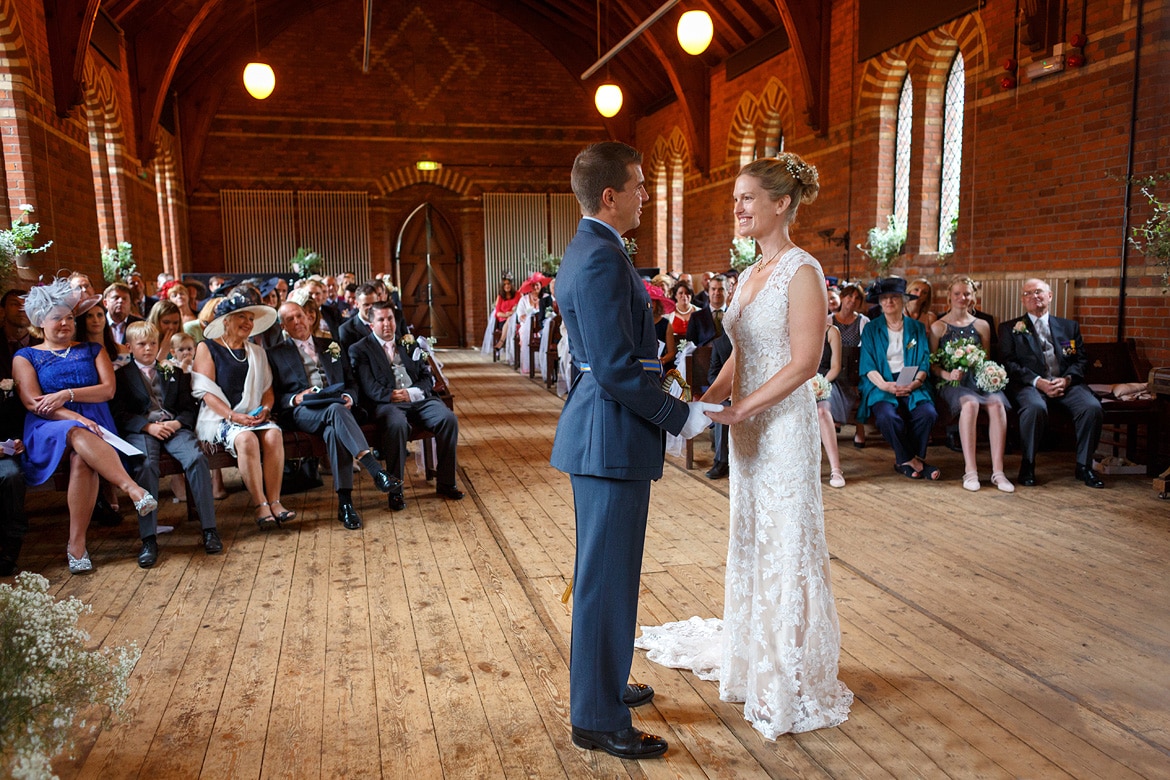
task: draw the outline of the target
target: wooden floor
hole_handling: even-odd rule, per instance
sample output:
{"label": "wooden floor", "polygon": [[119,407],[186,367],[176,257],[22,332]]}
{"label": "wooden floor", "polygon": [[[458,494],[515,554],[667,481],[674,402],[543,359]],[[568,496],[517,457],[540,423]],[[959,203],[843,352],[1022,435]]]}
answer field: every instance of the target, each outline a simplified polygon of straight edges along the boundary
{"label": "wooden floor", "polygon": [[[988,486],[976,495],[960,489],[961,458],[941,448],[929,458],[945,470],[942,484],[914,483],[893,473],[890,451],[880,441],[859,452],[842,439],[847,488],[825,491],[826,522],[843,637],[842,678],[857,695],[851,716],[843,726],[766,743],[743,720],[740,706],[719,702],[716,685],[635,657],[633,677],[657,688],[655,704],[634,711],[635,724],[671,741],[665,759],[635,763],[572,747],[568,721],[569,607],[560,601],[574,558],[570,481],[547,465],[560,401],[538,384],[469,351],[445,355],[461,424],[460,479],[469,497],[460,503],[442,500],[415,474],[404,513],[390,514],[364,474],[354,495],[367,526],[357,533],[342,529],[328,488],[286,500],[301,516],[289,529],[259,532],[239,490],[218,505],[224,555],[205,556],[179,505],[167,504],[163,516],[178,528],[162,538],[161,562],[149,572],[137,569],[134,525],[91,532],[94,575],[70,578],[64,563],[63,496],[38,491],[30,496],[33,529],[22,563],[47,575],[57,596],[77,596],[95,608],[83,621],[97,645],[136,642],[144,651],[133,676],[128,718],[81,742],[75,758],[56,764],[65,778],[597,777],[826,778],[1166,778],[1170,770],[1170,504],[1156,499],[1145,477],[1110,478],[1103,492],[1074,483],[1067,454],[1041,458],[1041,486],[1004,496]],[[727,482],[704,479],[711,451],[700,443],[694,472],[672,459],[655,487],[643,575],[642,623],[720,614],[728,511]]]}

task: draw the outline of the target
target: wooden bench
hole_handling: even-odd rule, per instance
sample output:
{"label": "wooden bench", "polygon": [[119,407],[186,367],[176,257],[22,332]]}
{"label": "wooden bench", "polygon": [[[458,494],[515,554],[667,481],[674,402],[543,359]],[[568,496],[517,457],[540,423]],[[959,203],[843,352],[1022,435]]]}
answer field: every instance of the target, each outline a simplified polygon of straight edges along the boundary
{"label": "wooden bench", "polygon": [[[1160,429],[1155,398],[1125,401],[1116,399],[1102,388],[1124,383],[1141,383],[1147,381],[1148,369],[1144,371],[1137,355],[1135,339],[1121,341],[1084,344],[1090,359],[1085,379],[1101,401],[1104,415],[1103,423],[1102,444],[1123,450],[1127,461],[1145,464],[1149,477],[1158,474],[1153,449],[1159,437]],[[1144,426],[1145,440],[1139,435]]]}

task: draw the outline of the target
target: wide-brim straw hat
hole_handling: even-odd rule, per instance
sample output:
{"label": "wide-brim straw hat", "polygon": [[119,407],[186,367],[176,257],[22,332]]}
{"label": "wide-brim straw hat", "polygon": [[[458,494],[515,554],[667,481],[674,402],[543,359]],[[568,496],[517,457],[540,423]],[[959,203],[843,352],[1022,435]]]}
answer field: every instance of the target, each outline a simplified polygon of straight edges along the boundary
{"label": "wide-brim straw hat", "polygon": [[230,315],[245,312],[251,312],[254,317],[251,335],[257,335],[269,329],[277,320],[278,315],[276,310],[269,306],[253,304],[248,297],[238,293],[234,293],[219,302],[215,309],[215,317],[204,329],[204,337],[210,339],[220,338],[223,334],[226,318]]}
{"label": "wide-brim straw hat", "polygon": [[867,303],[878,303],[882,295],[899,294],[906,300],[915,300],[919,296],[906,293],[907,283],[905,279],[896,276],[878,279],[869,287],[866,297]]}

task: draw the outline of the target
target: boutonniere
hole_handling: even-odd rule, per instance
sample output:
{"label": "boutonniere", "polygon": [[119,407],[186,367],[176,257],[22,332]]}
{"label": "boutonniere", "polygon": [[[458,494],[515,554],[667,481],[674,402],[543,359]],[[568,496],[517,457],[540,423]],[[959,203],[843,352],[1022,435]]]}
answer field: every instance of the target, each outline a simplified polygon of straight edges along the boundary
{"label": "boutonniere", "polygon": [[0,391],[6,396],[11,395],[16,386],[15,379],[8,378],[0,380]]}
{"label": "boutonniere", "polygon": [[335,342],[330,342],[325,351],[330,357],[332,362],[336,362],[340,359],[341,353],[340,346]]}
{"label": "boutonniere", "polygon": [[1028,334],[1028,328],[1026,323],[1024,320],[1020,320],[1013,328],[1013,333],[1020,334]]}
{"label": "boutonniere", "polygon": [[400,340],[400,344],[405,347],[409,347],[415,344],[416,340],[413,335],[408,333]]}
{"label": "boutonniere", "polygon": [[1062,344],[1063,354],[1066,356],[1075,356],[1077,353],[1075,340],[1070,340],[1071,341]]}
{"label": "boutonniere", "polygon": [[917,341],[916,338],[912,338],[907,344],[907,348],[912,349],[917,345]]}
{"label": "boutonniere", "polygon": [[171,363],[163,361],[158,363],[156,367],[161,374],[164,381],[174,381],[174,367]]}

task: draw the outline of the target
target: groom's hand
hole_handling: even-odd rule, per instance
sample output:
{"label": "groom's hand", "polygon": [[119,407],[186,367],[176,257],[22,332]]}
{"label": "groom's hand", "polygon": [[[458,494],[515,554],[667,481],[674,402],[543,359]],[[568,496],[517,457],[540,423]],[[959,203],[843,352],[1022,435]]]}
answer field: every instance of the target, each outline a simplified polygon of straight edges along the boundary
{"label": "groom's hand", "polygon": [[704,413],[721,411],[723,407],[717,404],[706,403],[699,401],[688,402],[689,411],[688,418],[679,436],[685,439],[690,439],[696,436],[712,424],[712,420]]}

